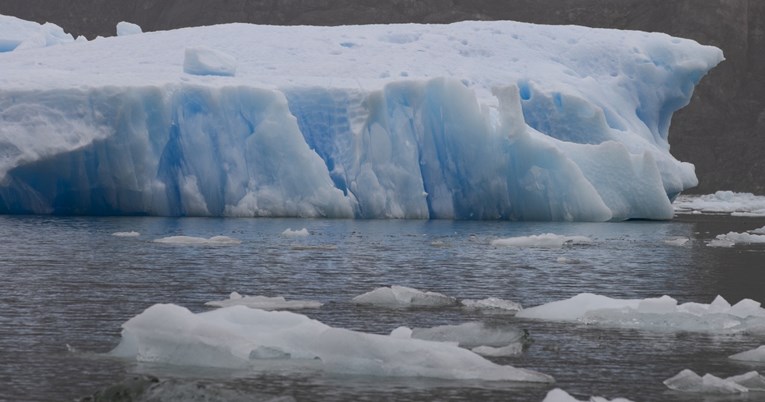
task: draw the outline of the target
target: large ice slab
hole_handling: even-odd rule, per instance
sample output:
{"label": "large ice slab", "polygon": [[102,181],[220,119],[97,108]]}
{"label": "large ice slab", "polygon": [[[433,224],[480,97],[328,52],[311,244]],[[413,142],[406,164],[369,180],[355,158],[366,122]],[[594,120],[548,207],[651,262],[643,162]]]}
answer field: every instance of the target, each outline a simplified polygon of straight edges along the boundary
{"label": "large ice slab", "polygon": [[746,393],[751,391],[760,392],[765,391],[765,378],[755,371],[748,372],[744,374],[729,377],[724,379],[707,373],[703,377],[686,368],[675,376],[664,381],[665,385],[672,390],[695,393],[718,394],[733,394]]}
{"label": "large ice slab", "polygon": [[[587,402],[578,399],[572,396],[565,391],[559,388],[555,388],[547,393],[544,400],[541,402]],[[625,398],[620,398],[608,399],[604,397],[594,396],[588,399],[587,401],[592,402],[632,402]]]}
{"label": "large ice slab", "polygon": [[403,286],[394,285],[389,287],[381,287],[357,296],[352,299],[352,304],[371,305],[383,307],[434,307],[453,306],[457,304],[457,299],[437,292],[425,291]]}
{"label": "large ice slab", "polygon": [[765,363],[765,344],[755,349],[742,352],[729,356],[730,359],[741,361]]}
{"label": "large ice slab", "polygon": [[65,32],[62,28],[55,24],[48,22],[44,24],[24,20],[10,16],[0,15],[0,53],[17,50],[44,47],[64,43],[74,42],[72,35]]}
{"label": "large ice slab", "polygon": [[495,364],[474,353],[452,344],[363,333],[331,327],[302,315],[288,312],[271,312],[239,306],[233,306],[196,314],[178,305],[157,304],[123,324],[121,343],[110,353],[115,356],[163,364],[244,369],[256,367],[263,369],[272,360],[287,360],[312,367],[318,364],[321,369],[331,372],[380,376],[415,376],[439,378],[534,382],[553,382],[551,377],[537,372]]}
{"label": "large ice slab", "polygon": [[584,293],[571,298],[525,309],[516,314],[519,317],[555,321],[567,321],[595,325],[634,328],[656,331],[686,331],[720,333],[733,333],[746,331],[761,333],[765,333],[765,311],[758,302],[746,298],[733,305],[719,295],[709,304],[691,302],[680,304],[674,299],[668,296],[658,298],[636,299],[616,299],[600,295]]}
{"label": "large ice slab", "polygon": [[[688,103],[696,83],[724,57],[719,49],[657,33],[593,29],[573,26],[546,26],[499,21],[458,23],[447,25],[384,25],[329,27],[287,27],[232,24],[98,39],[92,42],[0,54],[0,213],[401,218],[429,218],[604,221],[634,218],[667,219],[673,217],[672,197],[697,183],[692,165],[679,162],[669,154],[668,136],[672,113]],[[225,57],[205,58],[184,73],[185,50],[204,49]],[[236,76],[193,75],[234,71]]]}

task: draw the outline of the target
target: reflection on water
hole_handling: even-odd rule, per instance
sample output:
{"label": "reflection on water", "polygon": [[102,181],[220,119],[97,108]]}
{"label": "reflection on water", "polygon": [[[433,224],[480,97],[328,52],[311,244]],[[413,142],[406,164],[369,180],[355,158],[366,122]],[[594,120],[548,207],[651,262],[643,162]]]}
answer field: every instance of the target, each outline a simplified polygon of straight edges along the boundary
{"label": "reflection on water", "polygon": [[[765,343],[749,335],[717,336],[691,333],[659,334],[644,331],[594,328],[580,325],[532,321],[456,308],[387,310],[350,304],[350,298],[380,286],[403,285],[462,298],[499,297],[531,306],[590,292],[618,298],[640,298],[670,295],[682,302],[710,302],[719,293],[732,303],[746,297],[765,302],[765,246],[709,248],[704,243],[718,234],[764,227],[765,220],[702,216],[682,217],[672,222],[580,223],[519,223],[505,222],[151,218],[68,218],[0,216],[0,400],[70,400],[88,395],[136,375],[158,376],[165,399],[189,400],[188,393],[208,393],[214,399],[265,399],[282,395],[301,400],[377,400],[489,399],[541,401],[551,386],[413,379],[387,379],[331,375],[320,371],[244,372],[150,366],[102,357],[120,341],[120,325],[154,303],[175,303],[199,312],[207,309],[203,303],[224,298],[231,292],[321,301],[323,308],[301,312],[330,325],[368,332],[387,333],[398,326],[423,327],[481,321],[516,324],[528,330],[535,342],[521,355],[492,360],[551,374],[559,381],[555,385],[582,399],[586,395],[622,396],[635,400],[700,400],[696,397],[669,392],[661,381],[686,368],[723,377],[764,368],[730,361],[727,356]],[[591,237],[594,243],[558,249],[502,248],[489,245],[493,239],[546,233]],[[239,239],[241,244],[214,246],[160,244],[152,240],[177,235],[204,237],[221,235]],[[281,235],[287,229],[308,229],[310,236],[298,237]],[[663,242],[680,236],[691,240],[681,247]],[[137,231],[139,237],[116,237],[111,233]]]}

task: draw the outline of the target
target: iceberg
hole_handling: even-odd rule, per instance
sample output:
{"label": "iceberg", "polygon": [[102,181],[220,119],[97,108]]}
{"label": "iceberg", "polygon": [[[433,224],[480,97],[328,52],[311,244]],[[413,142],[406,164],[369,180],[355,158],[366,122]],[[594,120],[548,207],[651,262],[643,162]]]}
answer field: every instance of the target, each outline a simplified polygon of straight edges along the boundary
{"label": "iceberg", "polygon": [[139,25],[124,21],[120,21],[116,26],[116,30],[117,36],[121,36],[134,35],[143,33],[142,29]]}
{"label": "iceberg", "polygon": [[233,306],[196,314],[183,307],[169,304],[156,304],[124,323],[120,343],[110,354],[117,357],[161,364],[219,368],[248,369],[268,369],[270,362],[287,361],[330,372],[373,376],[418,377],[496,381],[554,382],[550,376],[529,370],[495,364],[472,352],[452,344],[371,334],[331,327],[303,315],[281,311],[264,311],[241,306]]}
{"label": "iceberg", "polygon": [[0,213],[196,216],[463,219],[594,221],[673,218],[672,198],[697,183],[693,165],[677,161],[669,152],[668,136],[672,113],[689,103],[696,83],[724,57],[719,49],[663,34],[495,21],[429,25],[412,24],[327,27],[291,27],[230,24],[102,38],[72,46],[58,46],[0,54]]}
{"label": "iceberg", "polygon": [[765,311],[758,302],[750,299],[744,299],[732,305],[719,295],[709,304],[691,302],[680,304],[673,298],[666,295],[658,298],[636,299],[616,299],[600,295],[584,293],[571,298],[524,309],[516,314],[517,317],[552,321],[576,322],[591,325],[631,328],[655,331],[678,331],[724,333],[738,333],[743,332],[762,333],[765,328]]}
{"label": "iceberg", "polygon": [[739,353],[729,356],[729,359],[740,361],[754,362],[765,363],[765,344],[755,349]]}
{"label": "iceberg", "polygon": [[[572,396],[565,391],[559,388],[555,388],[547,393],[547,394],[542,402],[585,402],[578,399]],[[586,401],[593,402],[632,402],[625,398],[620,398],[608,399],[604,397],[593,396]]]}

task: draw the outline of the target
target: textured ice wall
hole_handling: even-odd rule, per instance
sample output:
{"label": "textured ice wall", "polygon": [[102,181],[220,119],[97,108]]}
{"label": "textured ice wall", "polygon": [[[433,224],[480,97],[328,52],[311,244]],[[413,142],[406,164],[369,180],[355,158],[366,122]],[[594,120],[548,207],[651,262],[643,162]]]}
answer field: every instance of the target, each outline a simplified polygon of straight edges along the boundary
{"label": "textured ice wall", "polygon": [[[687,103],[698,80],[723,57],[719,50],[665,35],[498,22],[426,26],[415,25],[325,28],[264,27],[234,24],[107,39],[34,54],[57,62],[57,68],[24,70],[25,57],[3,58],[11,74],[0,78],[0,213],[113,214],[493,219],[602,221],[634,218],[671,219],[671,197],[696,183],[692,165],[677,162],[669,153],[667,138],[671,113]],[[240,62],[236,77],[196,77],[182,74],[184,45],[200,45],[223,50]],[[117,48],[117,61],[101,60],[106,51]]]}

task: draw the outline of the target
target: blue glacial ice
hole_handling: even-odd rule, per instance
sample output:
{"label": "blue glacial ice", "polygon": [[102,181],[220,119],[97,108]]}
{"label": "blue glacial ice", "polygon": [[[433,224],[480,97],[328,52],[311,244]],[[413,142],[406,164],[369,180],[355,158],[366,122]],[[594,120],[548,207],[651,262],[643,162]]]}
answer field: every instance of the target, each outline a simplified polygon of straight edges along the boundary
{"label": "blue glacial ice", "polygon": [[[545,26],[506,22],[466,22],[448,25],[386,25],[339,27],[280,27],[233,24],[115,37],[0,54],[0,213],[198,216],[271,216],[448,219],[577,220],[670,219],[673,215],[672,198],[698,183],[692,165],[677,161],[669,152],[668,136],[672,113],[687,104],[699,79],[723,59],[720,49],[661,34],[564,26]],[[197,75],[184,72],[184,55],[199,55],[198,49],[209,49],[236,62],[236,76]]]}

